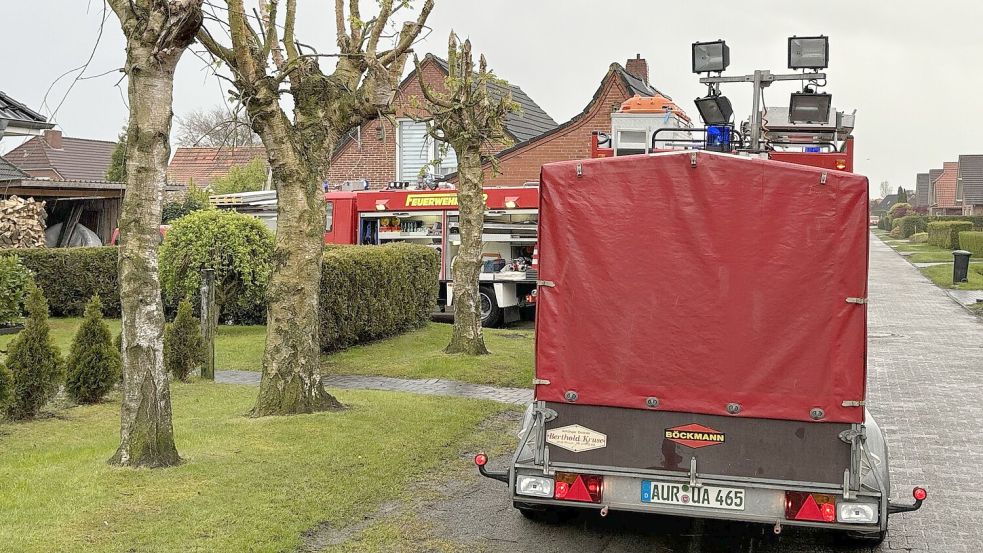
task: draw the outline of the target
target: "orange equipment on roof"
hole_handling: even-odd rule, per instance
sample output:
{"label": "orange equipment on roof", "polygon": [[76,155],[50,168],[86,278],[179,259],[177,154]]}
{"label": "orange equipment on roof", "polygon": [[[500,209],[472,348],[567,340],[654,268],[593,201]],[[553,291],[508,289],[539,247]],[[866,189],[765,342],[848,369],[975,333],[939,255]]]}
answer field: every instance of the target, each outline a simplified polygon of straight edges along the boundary
{"label": "orange equipment on roof", "polygon": [[688,115],[677,105],[669,99],[661,95],[646,97],[636,95],[622,103],[620,110],[623,113],[662,113],[669,111],[688,122],[691,121]]}

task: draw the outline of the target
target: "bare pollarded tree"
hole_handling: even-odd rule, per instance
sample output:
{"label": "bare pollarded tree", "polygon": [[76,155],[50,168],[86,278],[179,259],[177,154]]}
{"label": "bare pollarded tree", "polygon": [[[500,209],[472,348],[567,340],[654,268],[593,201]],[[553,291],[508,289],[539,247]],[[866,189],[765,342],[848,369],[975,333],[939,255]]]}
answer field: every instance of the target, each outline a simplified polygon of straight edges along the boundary
{"label": "bare pollarded tree", "polygon": [[[242,0],[226,0],[226,9],[212,29],[204,28],[198,37],[210,53],[231,71],[233,84],[252,125],[266,149],[278,198],[274,269],[268,289],[267,333],[259,398],[253,411],[254,416],[306,413],[340,407],[339,402],[324,390],[319,373],[318,313],[325,213],[324,184],[334,148],[345,134],[370,119],[391,113],[394,96],[408,55],[433,7],[433,0],[424,0],[415,18],[392,32],[388,25],[399,12],[411,8],[410,0],[378,0],[378,13],[363,19],[358,0],[334,0],[336,53],[317,53],[296,40],[297,0],[260,0],[258,14],[247,14]],[[328,56],[338,60],[332,71],[322,70],[321,61]],[[284,110],[283,95],[292,98],[292,114]],[[232,44],[223,45],[217,37],[228,33]]]}
{"label": "bare pollarded tree", "polygon": [[[447,92],[438,91],[425,81],[419,60],[414,57],[419,83],[426,101],[425,110],[433,118],[427,129],[433,139],[452,145],[457,156],[459,185],[457,193],[460,218],[460,247],[452,262],[454,285],[454,325],[452,338],[446,349],[447,353],[488,354],[482,335],[479,282],[484,211],[483,186],[484,179],[482,151],[509,141],[505,126],[505,117],[517,109],[509,88],[488,69],[483,54],[476,72],[470,41],[460,44],[456,35],[452,31],[448,46],[448,73],[444,84]],[[493,84],[507,91],[496,98],[489,95],[488,84]]]}
{"label": "bare pollarded tree", "polygon": [[176,143],[181,146],[192,147],[198,146],[232,148],[240,146],[255,146],[260,144],[259,138],[253,131],[247,116],[241,108],[231,110],[218,106],[206,110],[198,109],[177,117],[178,130],[176,139]]}
{"label": "bare pollarded tree", "polygon": [[170,146],[174,73],[181,56],[194,40],[202,24],[202,0],[107,0],[120,21],[126,41],[125,73],[128,79],[129,119],[126,131],[126,191],[119,219],[120,236],[119,271],[122,309],[123,395],[121,410],[121,444],[109,463],[127,466],[162,467],[180,463],[173,435],[168,377],[163,364],[163,335],[164,321],[157,261],[157,251]]}

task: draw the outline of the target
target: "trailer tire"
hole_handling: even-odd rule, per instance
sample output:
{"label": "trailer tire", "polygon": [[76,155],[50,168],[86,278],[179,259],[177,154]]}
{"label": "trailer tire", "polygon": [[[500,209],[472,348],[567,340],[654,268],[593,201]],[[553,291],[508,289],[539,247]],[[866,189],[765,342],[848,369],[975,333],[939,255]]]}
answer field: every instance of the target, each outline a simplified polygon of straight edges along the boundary
{"label": "trailer tire", "polygon": [[551,525],[561,524],[573,518],[577,513],[572,509],[560,507],[514,502],[513,505],[522,515],[526,519],[536,522]]}
{"label": "trailer tire", "polygon": [[882,531],[866,532],[848,532],[843,536],[849,545],[875,546],[880,545],[886,538],[888,533],[887,529]]}
{"label": "trailer tire", "polygon": [[494,289],[489,286],[479,286],[479,294],[481,313],[481,323],[483,327],[497,327],[501,324],[503,313],[502,309],[497,304]]}

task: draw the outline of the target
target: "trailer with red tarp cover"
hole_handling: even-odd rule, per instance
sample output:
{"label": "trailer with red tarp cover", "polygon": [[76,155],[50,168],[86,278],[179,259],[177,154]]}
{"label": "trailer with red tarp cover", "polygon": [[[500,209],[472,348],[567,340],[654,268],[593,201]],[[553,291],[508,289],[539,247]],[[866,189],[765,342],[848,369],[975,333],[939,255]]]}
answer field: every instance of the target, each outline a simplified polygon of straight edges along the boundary
{"label": "trailer with red tarp cover", "polygon": [[487,455],[475,458],[483,475],[507,482],[514,505],[526,516],[540,518],[583,508],[633,511],[767,523],[831,528],[876,541],[885,538],[888,514],[918,509],[926,493],[916,487],[914,504],[891,502],[887,450],[881,430],[865,407],[868,232],[868,180],[849,172],[776,161],[757,156],[681,151],[544,164],[540,184],[539,259],[535,394],[522,425],[518,447],[506,472],[486,469]]}

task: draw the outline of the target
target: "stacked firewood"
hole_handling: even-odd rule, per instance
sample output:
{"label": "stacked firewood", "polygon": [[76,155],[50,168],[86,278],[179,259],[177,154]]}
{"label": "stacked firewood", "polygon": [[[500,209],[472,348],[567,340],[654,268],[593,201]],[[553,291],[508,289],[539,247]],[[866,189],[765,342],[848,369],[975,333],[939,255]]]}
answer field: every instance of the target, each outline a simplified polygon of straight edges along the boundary
{"label": "stacked firewood", "polygon": [[12,196],[8,199],[0,200],[0,248],[22,248],[45,247],[46,214],[43,202]]}

